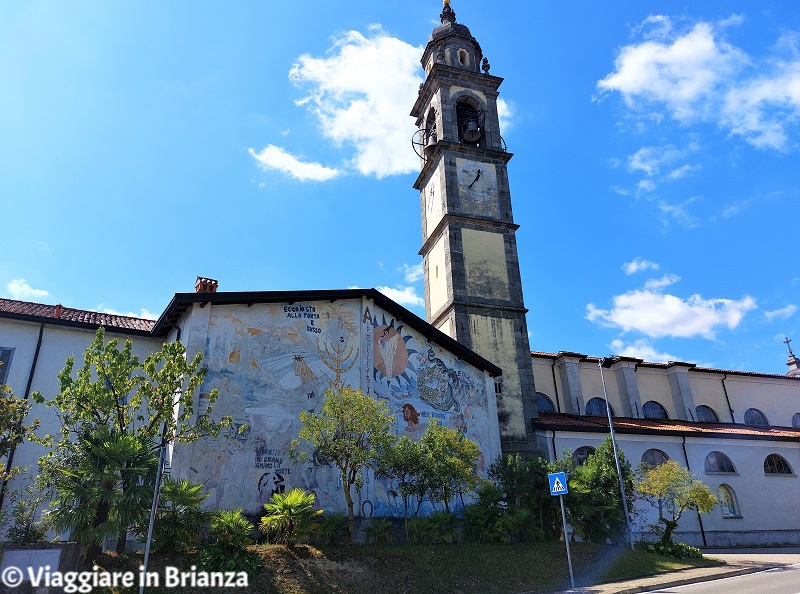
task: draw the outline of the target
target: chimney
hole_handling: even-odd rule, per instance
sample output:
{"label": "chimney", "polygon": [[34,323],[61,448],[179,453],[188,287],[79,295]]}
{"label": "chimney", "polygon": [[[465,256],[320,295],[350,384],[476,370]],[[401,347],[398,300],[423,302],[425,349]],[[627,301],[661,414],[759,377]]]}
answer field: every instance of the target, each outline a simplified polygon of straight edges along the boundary
{"label": "chimney", "polygon": [[63,306],[60,303],[56,305],[54,309],[53,316],[59,318],[62,316],[64,310]]}
{"label": "chimney", "polygon": [[218,280],[198,276],[196,281],[195,288],[195,293],[216,293],[219,285]]}

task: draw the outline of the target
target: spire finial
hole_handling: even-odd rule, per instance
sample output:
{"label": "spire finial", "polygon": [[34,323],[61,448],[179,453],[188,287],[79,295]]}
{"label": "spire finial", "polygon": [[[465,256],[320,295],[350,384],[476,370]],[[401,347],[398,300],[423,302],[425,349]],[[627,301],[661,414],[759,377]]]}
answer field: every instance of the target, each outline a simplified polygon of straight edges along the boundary
{"label": "spire finial", "polygon": [[795,356],[790,345],[790,343],[793,341],[787,337],[786,337],[784,341],[783,341],[787,346],[787,347],[790,357],[795,357]]}
{"label": "spire finial", "polygon": [[454,23],[456,19],[456,14],[450,6],[450,0],[443,0],[444,9],[440,15],[440,19],[442,24],[449,23]]}

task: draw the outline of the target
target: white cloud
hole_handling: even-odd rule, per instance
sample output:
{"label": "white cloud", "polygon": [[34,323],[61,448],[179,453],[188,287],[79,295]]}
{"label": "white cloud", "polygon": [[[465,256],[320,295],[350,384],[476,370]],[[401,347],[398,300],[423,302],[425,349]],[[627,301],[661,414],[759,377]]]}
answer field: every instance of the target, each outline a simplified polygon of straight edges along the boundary
{"label": "white cloud", "polygon": [[412,283],[421,280],[424,276],[424,262],[417,263],[419,264],[409,266],[409,265],[404,263],[401,270],[403,271],[405,276],[406,282]]}
{"label": "white cloud", "polygon": [[632,343],[626,344],[620,339],[616,339],[609,344],[612,350],[616,355],[641,359],[650,362],[656,362],[663,363],[671,361],[680,361],[680,358],[668,353],[658,351],[651,345],[647,339],[637,339]]}
{"label": "white cloud", "polygon": [[270,169],[279,171],[300,181],[326,181],[334,178],[341,174],[341,170],[324,166],[318,163],[304,162],[287,152],[284,148],[269,144],[258,153],[250,147],[249,152],[258,163],[261,168],[266,170]]}
{"label": "white cloud", "polygon": [[759,148],[785,150],[789,144],[789,129],[794,128],[800,115],[800,57],[796,34],[786,34],[777,41],[777,55],[758,60],[723,39],[726,28],[742,25],[742,16],[734,15],[717,23],[697,22],[687,30],[677,31],[669,17],[658,15],[649,18],[633,32],[641,35],[643,41],[623,47],[615,61],[615,70],[596,84],[604,93],[619,92],[628,107],[650,119],[654,115],[667,115],[681,123],[711,122]]}
{"label": "white cloud", "polygon": [[659,279],[650,279],[645,282],[644,288],[647,290],[657,290],[673,284],[679,281],[680,277],[674,274],[665,274],[665,275]]}
{"label": "white cloud", "polygon": [[416,294],[415,288],[410,286],[394,288],[386,286],[382,287],[377,287],[377,290],[399,304],[405,306],[425,307],[424,299]]}
{"label": "white cloud", "polygon": [[681,203],[675,204],[670,204],[665,202],[661,202],[657,205],[659,210],[663,214],[662,221],[665,225],[669,225],[673,221],[686,228],[694,228],[700,225],[699,219],[688,212],[686,208],[688,205],[700,199],[698,195]]}
{"label": "white cloud", "polygon": [[666,176],[667,180],[674,181],[680,179],[692,172],[700,169],[701,167],[698,165],[691,165],[687,164],[679,167],[669,172]]}
{"label": "white cloud", "polygon": [[[415,130],[413,120],[407,114],[417,98],[417,90],[421,81],[419,59],[422,49],[385,34],[379,26],[373,26],[369,38],[356,31],[350,31],[335,39],[327,57],[317,58],[307,54],[301,56],[289,73],[289,79],[298,86],[308,90],[307,96],[296,103],[308,107],[317,117],[324,136],[338,144],[350,144],[354,150],[353,166],[362,174],[380,177],[416,171],[419,167],[419,161],[410,148],[409,141]],[[396,150],[403,146],[409,146],[409,150]]]}
{"label": "white cloud", "polygon": [[502,133],[507,133],[513,126],[516,108],[515,104],[502,98],[497,98],[497,110],[499,121],[500,129]]}
{"label": "white cloud", "polygon": [[706,299],[696,294],[685,299],[672,295],[646,289],[630,291],[613,297],[611,309],[601,310],[591,303],[587,305],[587,313],[586,318],[606,326],[619,328],[624,331],[637,331],[654,338],[667,336],[688,338],[700,336],[709,339],[715,338],[716,327],[723,326],[732,329],[737,327],[746,313],[758,307],[753,297],[745,296],[739,300],[718,298]]}
{"label": "white cloud", "polygon": [[41,289],[35,289],[30,286],[25,279],[20,278],[12,280],[6,285],[6,289],[13,299],[21,300],[33,298],[42,298],[48,296],[48,291]]}
{"label": "white cloud", "polygon": [[637,272],[648,270],[659,270],[659,264],[650,261],[637,256],[634,260],[622,264],[621,268],[627,275],[631,275]]}
{"label": "white cloud", "polygon": [[764,312],[764,315],[767,321],[780,320],[785,320],[793,316],[798,308],[794,304],[791,304],[779,309]]}
{"label": "white cloud", "polygon": [[111,308],[105,307],[105,305],[101,303],[95,310],[101,313],[146,319],[151,320],[157,320],[160,315],[155,314],[144,308],[141,309],[139,313],[133,312],[122,312]]}

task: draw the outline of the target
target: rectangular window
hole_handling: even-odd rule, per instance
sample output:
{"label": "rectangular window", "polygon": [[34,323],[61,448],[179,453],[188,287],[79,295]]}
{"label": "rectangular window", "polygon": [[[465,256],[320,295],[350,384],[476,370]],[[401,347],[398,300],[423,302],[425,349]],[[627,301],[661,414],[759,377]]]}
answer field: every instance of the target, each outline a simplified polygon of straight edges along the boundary
{"label": "rectangular window", "polygon": [[8,375],[14,351],[14,348],[8,348],[0,347],[0,385],[5,385]]}

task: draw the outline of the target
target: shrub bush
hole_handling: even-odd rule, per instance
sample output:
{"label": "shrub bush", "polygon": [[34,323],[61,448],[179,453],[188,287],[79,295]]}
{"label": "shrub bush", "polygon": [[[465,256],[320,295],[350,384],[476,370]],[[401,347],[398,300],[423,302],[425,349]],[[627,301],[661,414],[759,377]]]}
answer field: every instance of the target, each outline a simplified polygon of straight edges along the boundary
{"label": "shrub bush", "polygon": [[292,547],[299,542],[304,542],[311,533],[315,531],[317,518],[324,511],[313,509],[315,497],[313,493],[306,493],[302,488],[295,488],[286,493],[274,493],[269,503],[263,505],[267,515],[261,518],[259,530],[265,534],[270,541],[286,545]]}
{"label": "shrub bush", "polygon": [[372,518],[364,529],[364,533],[370,541],[376,544],[388,544],[392,539],[392,522],[385,518]]}
{"label": "shrub bush", "polygon": [[646,542],[640,541],[636,543],[636,548],[643,551],[660,555],[682,559],[699,559],[703,558],[702,552],[697,548],[681,543]]}
{"label": "shrub bush", "polygon": [[347,517],[341,512],[327,513],[319,517],[318,528],[316,535],[317,540],[322,544],[332,545],[341,542],[347,535],[348,524]]}
{"label": "shrub bush", "polygon": [[261,557],[258,553],[246,549],[247,545],[254,544],[251,535],[254,527],[242,514],[242,509],[229,511],[217,511],[212,514],[207,538],[198,554],[200,565],[210,571],[245,571],[252,576],[259,571],[261,564]]}
{"label": "shrub bush", "polygon": [[455,543],[458,539],[458,533],[457,518],[452,514],[445,511],[437,511],[426,517],[416,518],[409,522],[409,534],[412,542],[436,544],[441,543]]}

